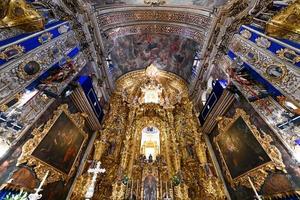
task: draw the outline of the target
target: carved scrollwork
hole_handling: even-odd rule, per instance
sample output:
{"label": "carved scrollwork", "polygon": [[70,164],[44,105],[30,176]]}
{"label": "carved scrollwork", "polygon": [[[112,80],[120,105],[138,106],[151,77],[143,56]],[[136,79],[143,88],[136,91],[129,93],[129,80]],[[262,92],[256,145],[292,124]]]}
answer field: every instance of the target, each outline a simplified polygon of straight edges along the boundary
{"label": "carved scrollwork", "polygon": [[[220,134],[214,138],[214,143],[217,145],[217,149],[221,156],[221,164],[225,174],[226,178],[233,188],[239,185],[242,185],[251,188],[251,185],[247,177],[251,177],[255,187],[258,189],[260,189],[264,182],[267,176],[269,171],[280,170],[285,172],[285,166],[283,163],[280,151],[273,145],[271,145],[272,140],[271,136],[265,134],[261,134],[253,124],[251,124],[249,115],[247,115],[245,111],[241,109],[237,109],[235,115],[231,118],[223,118],[218,122],[218,127]],[[226,133],[238,119],[242,118],[256,139],[270,159],[270,161],[264,163],[250,170],[248,170],[237,177],[233,178],[226,163],[225,159],[218,144],[218,138],[221,135]]]}
{"label": "carved scrollwork", "polygon": [[[71,114],[68,109],[68,104],[63,104],[54,112],[53,116],[43,127],[41,126],[33,130],[32,134],[34,137],[30,139],[23,145],[22,149],[22,153],[18,160],[17,165],[24,164],[28,165],[33,167],[38,179],[42,180],[42,179],[48,170],[50,173],[45,183],[45,184],[55,182],[61,180],[68,181],[75,171],[75,168],[78,162],[78,156],[82,149],[83,145],[86,141],[88,136],[83,130],[85,120],[80,113]],[[44,162],[32,155],[34,151],[42,141],[49,132],[50,130],[62,113],[65,113],[68,118],[73,122],[83,135],[84,139],[82,144],[78,152],[71,169],[68,174],[63,172],[52,166]]]}
{"label": "carved scrollwork", "polygon": [[[232,49],[236,55],[240,56],[244,62],[245,62],[255,69],[258,73],[272,83],[274,86],[279,88],[296,103],[298,104],[300,103],[299,98],[300,94],[299,89],[299,84],[300,76],[297,70],[294,70],[294,67],[289,63],[285,62],[285,61],[272,56],[265,50],[261,48],[257,48],[256,44],[245,39],[239,35],[235,35],[230,45],[230,49]],[[288,57],[296,58],[289,53]]]}

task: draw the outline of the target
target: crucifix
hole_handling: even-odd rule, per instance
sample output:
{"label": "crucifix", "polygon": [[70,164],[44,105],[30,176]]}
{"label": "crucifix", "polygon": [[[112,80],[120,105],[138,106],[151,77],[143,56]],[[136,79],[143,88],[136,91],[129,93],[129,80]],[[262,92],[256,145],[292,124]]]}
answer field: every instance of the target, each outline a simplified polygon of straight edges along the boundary
{"label": "crucifix", "polygon": [[88,170],[88,174],[89,173],[93,174],[93,176],[91,184],[89,186],[85,195],[86,200],[88,200],[92,198],[94,194],[95,185],[97,177],[99,173],[103,173],[107,170],[100,168],[101,163],[102,162],[98,161],[96,166],[95,168],[91,168]]}

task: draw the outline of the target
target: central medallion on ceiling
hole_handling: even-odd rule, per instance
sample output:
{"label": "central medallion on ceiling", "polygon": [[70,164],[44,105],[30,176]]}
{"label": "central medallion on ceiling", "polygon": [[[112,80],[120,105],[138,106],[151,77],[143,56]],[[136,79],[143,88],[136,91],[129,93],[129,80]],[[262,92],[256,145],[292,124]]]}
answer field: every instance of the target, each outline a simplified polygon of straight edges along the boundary
{"label": "central medallion on ceiling", "polygon": [[186,82],[181,78],[175,74],[159,69],[156,64],[152,64],[145,69],[130,72],[119,78],[116,82],[116,91],[122,98],[124,102],[131,106],[140,106],[146,104],[150,106],[160,106],[165,109],[172,108],[178,103],[184,99],[188,98],[188,90]]}
{"label": "central medallion on ceiling", "polygon": [[159,84],[155,79],[157,75],[158,77],[159,71],[152,63],[146,70],[146,75],[149,79],[141,88],[142,94],[143,92],[143,97],[141,98],[141,102],[144,103],[152,103],[159,104],[161,103],[162,95],[163,88],[161,84]]}
{"label": "central medallion on ceiling", "polygon": [[162,0],[144,0],[144,3],[148,5],[157,6],[162,5],[166,3],[166,1]]}

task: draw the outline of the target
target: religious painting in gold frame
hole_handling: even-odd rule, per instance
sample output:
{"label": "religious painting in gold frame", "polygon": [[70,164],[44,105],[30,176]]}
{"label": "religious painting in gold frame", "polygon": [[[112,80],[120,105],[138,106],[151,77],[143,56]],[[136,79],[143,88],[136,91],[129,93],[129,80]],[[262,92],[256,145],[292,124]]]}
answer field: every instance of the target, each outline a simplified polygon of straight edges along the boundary
{"label": "religious painting in gold frame", "polygon": [[248,176],[252,179],[257,189],[261,187],[268,174],[268,171],[277,170],[285,171],[280,152],[275,146],[271,145],[272,139],[270,136],[265,134],[261,135],[255,126],[251,124],[249,117],[243,109],[237,109],[233,118],[223,118],[218,122],[219,135],[214,138],[214,142],[220,154],[223,170],[228,181],[234,189],[238,185],[243,185],[250,188],[251,186],[248,180]]}
{"label": "religious painting in gold frame", "polygon": [[46,124],[43,129],[39,128],[33,131],[34,138],[31,139],[26,142],[22,149],[22,154],[18,161],[18,165],[24,163],[30,166],[33,166],[38,178],[41,180],[46,171],[50,171],[50,175],[47,179],[47,183],[56,182],[54,181],[63,180],[68,181],[75,171],[75,167],[78,162],[78,158],[86,141],[88,136],[83,130],[84,123],[85,121],[81,113],[71,114],[68,109],[68,105],[64,104],[59,107],[54,113],[54,115]]}

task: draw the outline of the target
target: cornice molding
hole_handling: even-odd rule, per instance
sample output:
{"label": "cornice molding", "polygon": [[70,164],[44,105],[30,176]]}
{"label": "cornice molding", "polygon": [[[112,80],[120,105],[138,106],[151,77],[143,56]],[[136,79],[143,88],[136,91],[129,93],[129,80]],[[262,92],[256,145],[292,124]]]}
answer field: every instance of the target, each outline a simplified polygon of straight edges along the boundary
{"label": "cornice molding", "polygon": [[147,8],[140,9],[116,10],[114,9],[104,10],[97,13],[98,22],[101,28],[105,29],[105,27],[117,24],[125,24],[129,22],[147,21],[164,22],[170,22],[181,23],[194,26],[198,28],[203,29],[209,28],[212,18],[209,12],[205,12],[201,11],[196,13],[195,10],[186,9],[186,10],[164,9],[151,9]]}

